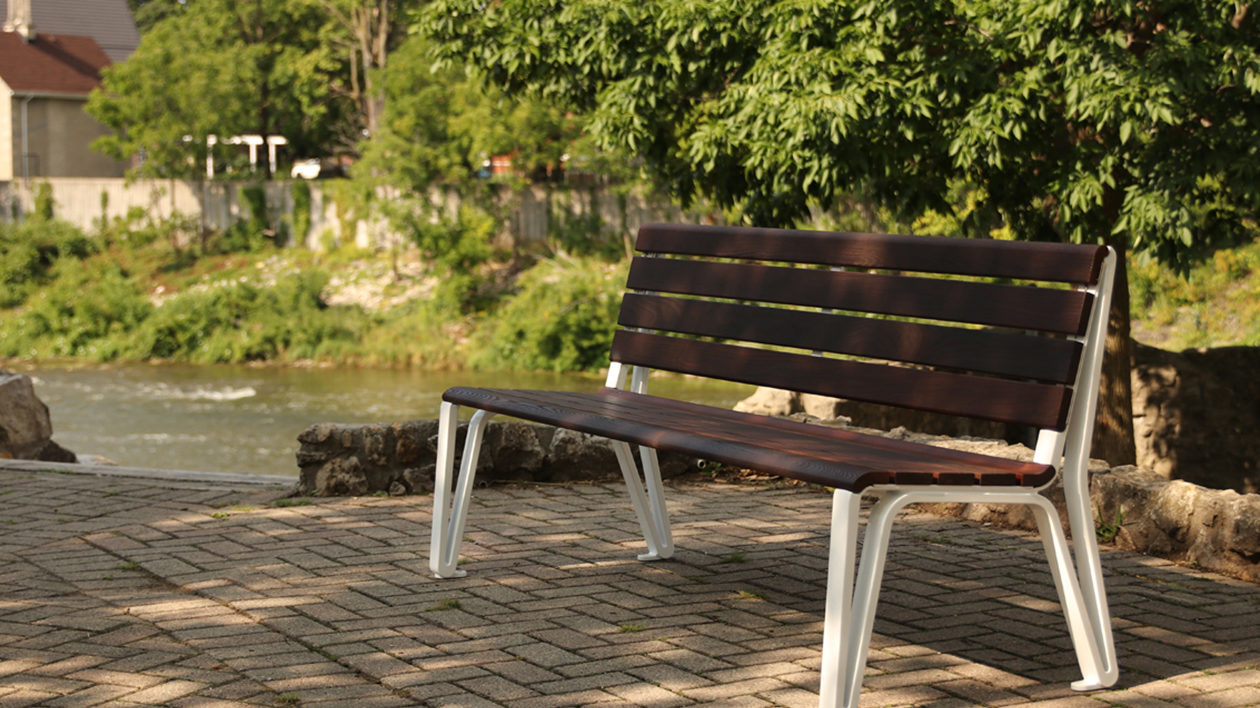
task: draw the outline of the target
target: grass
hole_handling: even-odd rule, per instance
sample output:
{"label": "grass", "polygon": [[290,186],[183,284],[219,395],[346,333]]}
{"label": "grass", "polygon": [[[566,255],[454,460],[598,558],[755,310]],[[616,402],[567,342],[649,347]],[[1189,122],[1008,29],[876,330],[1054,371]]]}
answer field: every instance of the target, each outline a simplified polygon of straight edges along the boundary
{"label": "grass", "polygon": [[1095,514],[1096,518],[1096,534],[1097,538],[1100,542],[1109,543],[1114,540],[1123,526],[1124,520],[1124,512],[1122,508],[1118,508],[1114,522],[1109,523],[1102,520],[1102,516],[1100,510]]}
{"label": "grass", "polygon": [[1189,348],[1260,345],[1260,241],[1233,249],[1221,250],[1179,275],[1153,261],[1139,257],[1130,257],[1129,270],[1133,332],[1135,338],[1151,346],[1177,351]]}
{"label": "grass", "polygon": [[[391,254],[349,249],[317,253],[298,248],[278,249],[266,243],[173,246],[176,240],[137,221],[90,236],[63,222],[36,223],[17,231],[0,229],[0,356],[34,360],[63,358],[105,362],[163,360],[199,363],[279,362],[398,367],[579,370],[604,366],[627,263],[587,257],[539,258],[533,253],[482,255],[468,263],[411,247]],[[448,234],[436,233],[433,243],[448,244]]]}

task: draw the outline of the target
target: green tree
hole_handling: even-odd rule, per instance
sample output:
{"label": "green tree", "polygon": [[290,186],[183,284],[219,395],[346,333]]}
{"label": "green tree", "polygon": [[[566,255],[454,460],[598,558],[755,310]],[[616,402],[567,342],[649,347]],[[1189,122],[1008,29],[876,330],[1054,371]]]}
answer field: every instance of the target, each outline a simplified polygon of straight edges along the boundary
{"label": "green tree", "polygon": [[182,4],[181,0],[128,0],[128,5],[138,29],[142,35],[162,19],[178,11]]}
{"label": "green tree", "polygon": [[350,107],[334,91],[332,78],[345,68],[319,35],[326,19],[322,8],[306,0],[189,0],[177,6],[152,3],[165,14],[146,31],[134,56],[105,70],[102,86],[90,96],[87,111],[115,132],[98,140],[95,148],[118,159],[141,158],[138,173],[148,176],[188,176],[200,171],[208,135],[279,134],[288,138],[292,155],[320,154],[336,134]]}
{"label": "green tree", "polygon": [[[1179,265],[1216,246],[1254,237],[1260,202],[1260,22],[1247,4],[1217,0],[890,0],[750,0],[736,4],[694,0],[435,0],[421,21],[448,60],[474,64],[509,94],[526,91],[554,98],[591,115],[587,127],[603,144],[628,147],[685,202],[701,195],[759,225],[789,225],[803,218],[811,206],[829,207],[850,194],[872,202],[907,220],[931,211],[950,213],[950,190],[965,182],[975,189],[963,226],[981,236],[1003,221],[1021,238],[1107,243]],[[1134,459],[1128,373],[1128,292],[1122,268],[1112,319],[1096,453],[1116,463]]]}
{"label": "green tree", "polygon": [[512,153],[514,163],[527,171],[536,167],[558,164],[580,135],[580,121],[546,101],[505,94],[462,66],[435,67],[430,42],[421,35],[413,35],[393,55],[388,69],[382,72],[385,102],[381,122],[371,141],[364,146],[363,160],[357,167],[357,175],[373,175],[380,183],[410,192],[421,191],[436,183],[467,186],[491,155]]}
{"label": "green tree", "polygon": [[384,105],[384,92],[376,83],[378,74],[386,68],[390,55],[406,37],[406,28],[403,22],[404,3],[400,0],[319,0],[328,17],[325,32],[328,43],[344,59],[346,71],[332,86],[356,107],[356,120],[348,122],[354,133],[345,136],[345,144],[356,151],[364,135],[371,136],[377,132]]}

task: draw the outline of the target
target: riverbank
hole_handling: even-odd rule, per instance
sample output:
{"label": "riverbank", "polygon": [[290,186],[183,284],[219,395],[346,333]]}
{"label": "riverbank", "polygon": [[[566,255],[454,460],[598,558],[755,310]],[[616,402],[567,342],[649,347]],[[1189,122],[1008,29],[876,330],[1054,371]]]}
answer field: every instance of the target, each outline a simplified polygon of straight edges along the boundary
{"label": "riverbank", "polygon": [[496,253],[488,244],[491,223],[462,217],[430,239],[450,249],[435,257],[419,246],[400,245],[392,251],[376,252],[347,248],[324,252],[277,248],[257,234],[230,231],[204,243],[191,242],[168,225],[102,231],[91,236],[55,219],[0,225],[0,357],[34,361],[67,358],[91,362],[140,361],[309,363],[386,367],[579,370],[603,367],[624,275],[622,259],[552,253]]}
{"label": "riverbank", "polygon": [[[547,252],[496,252],[488,246],[493,224],[467,215],[385,252],[345,248],[322,252],[276,247],[261,234],[239,229],[196,243],[174,223],[112,224],[91,235],[55,220],[0,225],[0,357],[34,361],[67,358],[83,361],[178,361],[194,363],[265,363],[438,369],[591,370],[604,366],[627,263],[620,247],[590,243],[584,256]],[[1181,277],[1151,262],[1135,259],[1130,268],[1134,336],[1141,341],[1174,351],[1190,347],[1257,346],[1260,336],[1260,242],[1216,253]]]}

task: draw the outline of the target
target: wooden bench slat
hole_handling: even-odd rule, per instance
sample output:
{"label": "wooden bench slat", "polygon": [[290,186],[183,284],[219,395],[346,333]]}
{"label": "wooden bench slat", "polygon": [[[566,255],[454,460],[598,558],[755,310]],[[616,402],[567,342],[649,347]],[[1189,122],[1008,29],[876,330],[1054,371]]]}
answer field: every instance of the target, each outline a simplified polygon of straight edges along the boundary
{"label": "wooden bench slat", "polygon": [[740,465],[816,483],[858,491],[873,484],[899,483],[1040,485],[1054,476],[1051,466],[937,448],[780,419],[768,427],[764,417],[611,389],[593,393],[455,388],[444,394],[444,400],[665,450],[695,455],[704,459]]}
{"label": "wooden bench slat", "polygon": [[[923,444],[869,435],[845,429],[815,424],[806,424],[792,419],[754,414],[707,406],[703,406],[707,419],[741,421],[762,428],[779,429],[816,437],[828,441],[840,440],[860,441],[862,445],[891,451],[900,455],[913,455],[914,451],[922,451]],[[1014,474],[1027,471],[1023,462],[933,446],[931,455],[933,460],[963,464],[986,469],[985,477],[995,474]],[[692,415],[695,407],[702,405],[680,400],[651,396],[654,407],[664,409],[671,408],[685,414]],[[604,388],[603,393],[608,396],[640,396],[626,391]]]}
{"label": "wooden bench slat", "polygon": [[918,323],[711,301],[629,293],[624,296],[618,322],[622,327],[647,329],[872,358],[1057,383],[1071,383],[1075,377],[1082,345],[1072,340],[994,331],[960,329]]}
{"label": "wooden bench slat", "polygon": [[632,264],[626,287],[636,290],[814,307],[1067,334],[1083,334],[1092,297],[1084,291],[1040,288],[882,274],[658,258],[637,258]]}
{"label": "wooden bench slat", "polygon": [[713,227],[673,224],[647,224],[640,228],[635,247],[642,252],[858,267],[1090,284],[1097,281],[1106,250],[1103,246],[1088,248],[1070,244],[1030,242],[1018,243],[992,240],[826,232],[743,227]]}
{"label": "wooden bench slat", "polygon": [[620,330],[614,335],[611,360],[659,369],[802,392],[912,408],[932,412],[959,415],[1044,428],[1064,429],[1071,390],[1063,386],[983,377],[765,350],[647,333]]}

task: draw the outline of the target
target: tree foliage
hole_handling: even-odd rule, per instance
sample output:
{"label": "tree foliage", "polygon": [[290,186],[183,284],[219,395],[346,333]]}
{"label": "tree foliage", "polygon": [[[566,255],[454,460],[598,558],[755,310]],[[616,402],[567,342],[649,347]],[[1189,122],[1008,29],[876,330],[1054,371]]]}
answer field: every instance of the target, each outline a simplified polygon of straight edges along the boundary
{"label": "tree foliage", "polygon": [[186,176],[197,173],[205,155],[206,135],[277,134],[287,137],[294,155],[319,154],[318,147],[329,144],[351,108],[334,92],[332,77],[344,69],[320,34],[326,18],[320,7],[305,0],[256,0],[244,3],[227,0],[188,0],[176,7],[154,3],[164,14],[145,32],[134,56],[105,70],[102,87],[90,96],[87,111],[115,132],[98,140],[97,149],[118,159],[141,158],[139,173],[149,176]]}
{"label": "tree foliage", "polygon": [[356,174],[408,192],[419,192],[438,182],[465,186],[483,170],[485,162],[495,155],[512,155],[513,163],[526,169],[558,163],[579,136],[580,121],[544,101],[506,95],[461,65],[435,69],[430,42],[421,35],[413,35],[396,52],[383,76],[385,105],[381,122],[372,140],[364,146],[363,160],[356,168]]}
{"label": "tree foliage", "polygon": [[422,22],[448,60],[473,63],[507,92],[530,91],[592,113],[587,127],[606,144],[631,148],[685,200],[700,195],[740,209],[750,223],[786,225],[847,195],[859,194],[906,217],[952,209],[949,187],[961,180],[977,187],[978,197],[965,226],[983,232],[1002,219],[1022,238],[1116,242],[1178,262],[1201,247],[1235,239],[1254,228],[1260,193],[1260,25],[1247,5],[1217,0],[1134,2],[1123,0],[972,0],[967,2],[762,0],[725,4],[696,0],[502,0],[436,0]]}
{"label": "tree foliage", "polygon": [[354,105],[357,115],[347,126],[354,131],[342,137],[345,145],[357,152],[357,146],[363,137],[375,135],[384,107],[384,93],[377,84],[377,75],[386,68],[391,55],[406,36],[403,20],[405,9],[403,0],[319,0],[327,16],[324,32],[325,39],[336,54],[344,59],[345,75],[335,78],[333,88]]}

